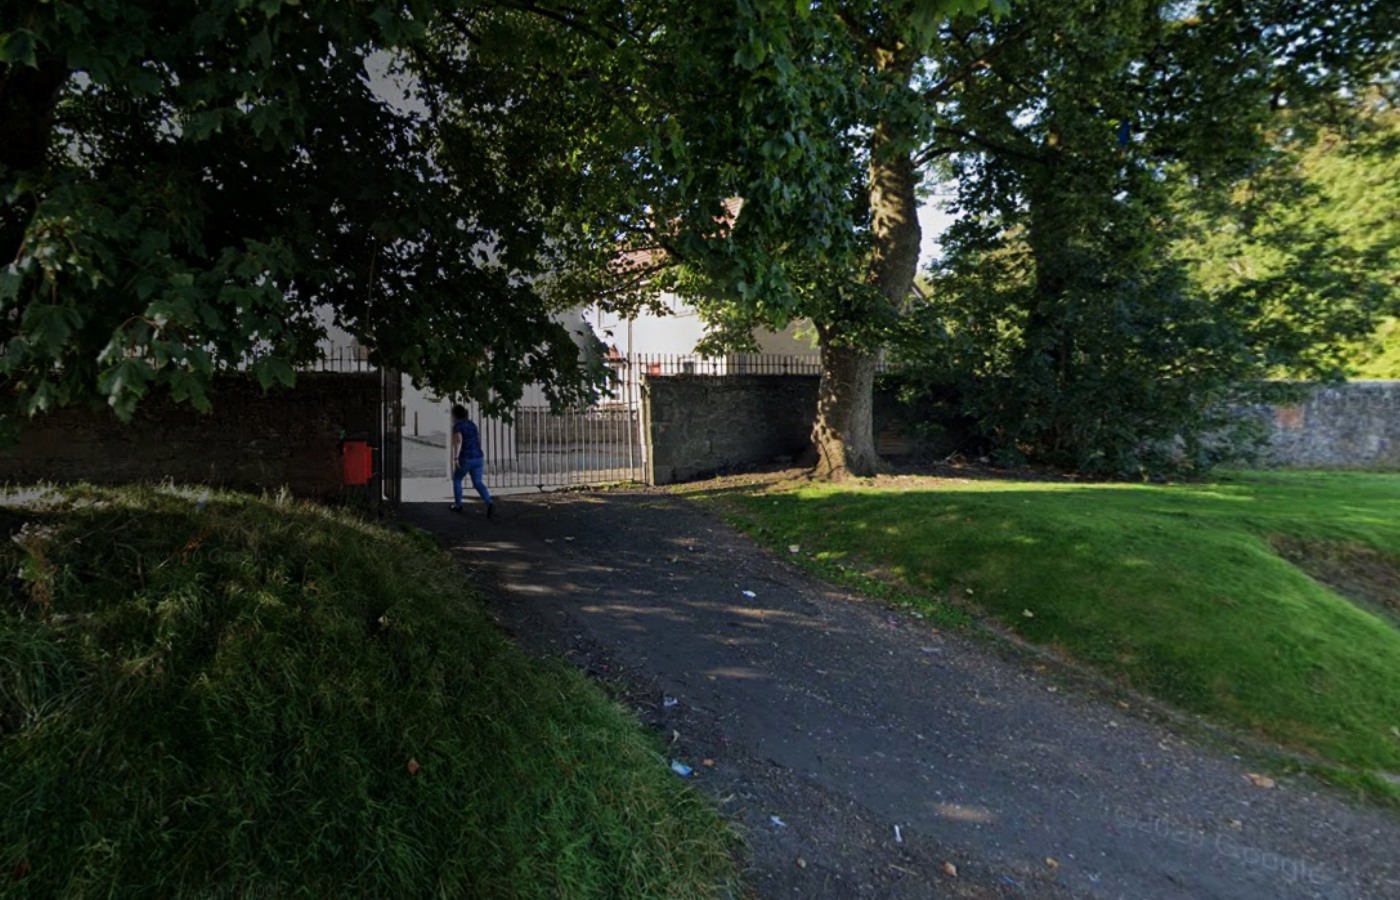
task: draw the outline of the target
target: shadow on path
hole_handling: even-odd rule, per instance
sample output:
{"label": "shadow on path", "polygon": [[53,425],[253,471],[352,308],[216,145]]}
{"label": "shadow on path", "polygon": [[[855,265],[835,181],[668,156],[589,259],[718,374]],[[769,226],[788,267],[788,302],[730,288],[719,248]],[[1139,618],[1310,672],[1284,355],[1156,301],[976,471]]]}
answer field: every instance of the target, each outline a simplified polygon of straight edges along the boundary
{"label": "shadow on path", "polygon": [[1301,777],[1268,790],[1251,784],[1241,763],[1192,744],[1110,702],[1078,695],[964,637],[937,632],[921,620],[819,583],[682,499],[640,492],[507,497],[493,523],[475,506],[459,517],[434,504],[405,504],[404,518],[437,534],[486,587],[502,624],[535,653],[565,657],[602,678],[617,680],[642,718],[673,737],[672,756],[696,769],[695,781],[739,824],[752,851],[748,880],[760,897],[1071,897],[1101,900],[1256,900],[1400,898],[1400,822],[1378,811],[1354,809]]}

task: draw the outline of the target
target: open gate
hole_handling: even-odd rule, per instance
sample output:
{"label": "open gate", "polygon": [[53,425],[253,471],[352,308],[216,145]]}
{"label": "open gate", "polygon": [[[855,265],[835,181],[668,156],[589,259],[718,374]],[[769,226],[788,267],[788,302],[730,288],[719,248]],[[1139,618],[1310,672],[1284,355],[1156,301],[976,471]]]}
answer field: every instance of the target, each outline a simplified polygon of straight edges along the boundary
{"label": "open gate", "polygon": [[467,405],[469,414],[480,428],[485,462],[485,479],[493,491],[499,488],[554,488],[644,481],[646,468],[643,454],[640,373],[624,358],[613,361],[617,378],[611,391],[593,405],[557,413],[551,411],[538,390],[526,390],[523,402],[515,408],[509,421],[484,417],[477,403]]}

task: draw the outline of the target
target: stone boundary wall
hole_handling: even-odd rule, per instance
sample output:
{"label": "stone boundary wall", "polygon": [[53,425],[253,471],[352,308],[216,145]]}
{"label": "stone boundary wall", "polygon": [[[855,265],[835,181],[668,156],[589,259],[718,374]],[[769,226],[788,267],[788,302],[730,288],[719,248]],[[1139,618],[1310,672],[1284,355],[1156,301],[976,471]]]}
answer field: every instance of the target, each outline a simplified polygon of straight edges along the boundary
{"label": "stone boundary wall", "polygon": [[123,425],[108,410],[64,409],[25,422],[17,448],[0,449],[0,482],[15,483],[83,481],[106,484],[169,480],[249,490],[274,490],[285,486],[295,495],[325,499],[341,495],[341,462],[337,451],[341,432],[366,432],[373,444],[381,410],[380,373],[299,372],[294,388],[263,392],[254,379],[231,375],[218,379],[209,394],[215,411],[207,415],[159,396],[141,404],[130,425]]}
{"label": "stone boundary wall", "polygon": [[[811,432],[820,377],[813,375],[670,375],[645,377],[642,388],[648,483],[669,484],[707,476],[731,469],[766,463],[804,461],[811,454]],[[874,401],[874,423],[878,450],[886,458],[954,449],[935,444],[930,438],[916,436],[893,392],[877,389]]]}
{"label": "stone boundary wall", "polygon": [[[818,384],[817,376],[736,375],[716,376],[648,376],[643,385],[644,420],[649,483],[662,484],[691,480],[727,470],[784,460],[803,460],[810,453],[810,434]],[[1297,468],[1356,468],[1400,470],[1400,383],[1396,382],[1354,382],[1338,386],[1318,386],[1299,406],[1257,407],[1241,413],[1261,419],[1268,436],[1260,462],[1267,466]],[[899,405],[892,391],[877,390],[874,409],[878,451],[884,456],[896,457],[913,453],[943,455],[959,449],[956,423],[943,423],[947,431],[936,442],[910,426],[908,411]]]}
{"label": "stone boundary wall", "polygon": [[1400,381],[1356,381],[1340,385],[1313,387],[1307,399],[1298,405],[1256,408],[1251,414],[1263,417],[1269,436],[1260,460],[1266,465],[1287,468],[1356,468],[1400,470]]}
{"label": "stone boundary wall", "polygon": [[731,468],[772,461],[783,456],[794,460],[808,448],[819,379],[814,376],[728,375],[723,377],[676,375],[645,377],[642,388],[648,484],[668,484],[691,480]]}

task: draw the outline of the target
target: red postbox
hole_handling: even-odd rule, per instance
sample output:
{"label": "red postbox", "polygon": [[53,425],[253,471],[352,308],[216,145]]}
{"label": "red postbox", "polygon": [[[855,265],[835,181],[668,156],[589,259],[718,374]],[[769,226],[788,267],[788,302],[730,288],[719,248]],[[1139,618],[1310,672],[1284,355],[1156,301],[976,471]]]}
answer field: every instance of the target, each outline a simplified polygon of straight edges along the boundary
{"label": "red postbox", "polygon": [[371,446],[367,440],[345,440],[341,446],[343,480],[345,485],[365,485],[370,483],[373,475],[373,458]]}

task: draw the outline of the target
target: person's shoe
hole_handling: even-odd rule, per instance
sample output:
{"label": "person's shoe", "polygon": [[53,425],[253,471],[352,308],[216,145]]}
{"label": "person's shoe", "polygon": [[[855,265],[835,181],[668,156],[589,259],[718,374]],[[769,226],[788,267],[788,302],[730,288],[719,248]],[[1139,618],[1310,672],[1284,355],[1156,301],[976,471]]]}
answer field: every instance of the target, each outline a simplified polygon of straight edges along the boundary
{"label": "person's shoe", "polygon": [[453,505],[449,505],[448,509],[450,512],[459,513],[459,515],[462,511],[462,506],[454,504]]}
{"label": "person's shoe", "polygon": [[488,519],[494,519],[495,511],[495,503],[494,501],[486,503],[486,514]]}

